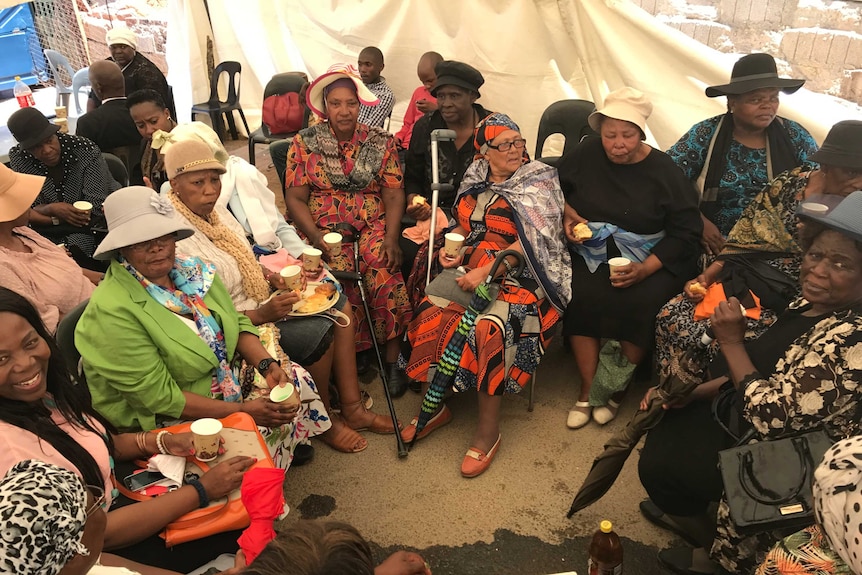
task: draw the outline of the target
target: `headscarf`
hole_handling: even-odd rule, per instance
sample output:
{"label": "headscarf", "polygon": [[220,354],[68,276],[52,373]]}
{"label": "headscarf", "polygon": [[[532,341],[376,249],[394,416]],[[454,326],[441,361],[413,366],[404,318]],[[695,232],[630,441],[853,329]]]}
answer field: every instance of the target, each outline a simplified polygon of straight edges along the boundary
{"label": "headscarf", "polygon": [[489,142],[502,133],[508,130],[513,130],[520,133],[520,128],[510,117],[505,114],[499,113],[493,113],[480,121],[476,127],[474,137],[474,146],[480,155],[487,153]]}
{"label": "headscarf", "polygon": [[856,574],[862,574],[862,545],[860,541],[862,530],[862,436],[856,436],[849,439],[839,441],[828,450],[814,474],[813,494],[816,514],[819,523],[832,548]]}
{"label": "headscarf", "polygon": [[81,541],[87,519],[86,512],[87,493],[79,477],[72,472],[37,460],[26,460],[15,465],[0,482],[0,572],[15,575],[56,575],[75,554],[88,555],[88,551]]}
{"label": "headscarf", "polygon": [[347,88],[357,94],[357,88],[353,80],[346,78],[339,78],[323,88],[324,101],[330,92],[334,89],[342,87]]}

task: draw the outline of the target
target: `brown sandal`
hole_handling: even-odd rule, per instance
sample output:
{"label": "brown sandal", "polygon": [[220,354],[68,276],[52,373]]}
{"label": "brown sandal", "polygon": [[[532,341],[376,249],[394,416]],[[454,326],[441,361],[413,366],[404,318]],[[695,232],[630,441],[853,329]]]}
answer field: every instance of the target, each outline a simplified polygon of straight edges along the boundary
{"label": "brown sandal", "polygon": [[[344,453],[357,453],[365,450],[368,446],[367,441],[358,433],[349,426],[343,419],[338,427],[333,426],[328,431],[323,434],[316,436],[329,446],[337,451]],[[341,416],[331,414],[331,418],[333,423]]]}
{"label": "brown sandal", "polygon": [[[347,426],[351,427],[355,431],[370,431],[376,434],[394,434],[395,430],[390,419],[380,414],[370,412],[368,408],[364,405],[362,400],[356,402],[348,403],[342,405],[342,417]],[[369,425],[362,425],[359,427],[354,427],[345,412],[345,408],[354,408],[350,413],[354,415],[358,413],[373,413],[374,418]]]}

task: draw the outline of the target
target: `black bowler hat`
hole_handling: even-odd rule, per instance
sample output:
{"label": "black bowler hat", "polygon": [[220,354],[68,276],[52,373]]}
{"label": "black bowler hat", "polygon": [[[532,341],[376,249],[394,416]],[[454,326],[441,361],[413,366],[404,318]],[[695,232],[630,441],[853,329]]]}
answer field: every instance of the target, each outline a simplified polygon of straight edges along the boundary
{"label": "black bowler hat", "polygon": [[763,53],[755,53],[740,58],[735,64],[732,70],[730,83],[726,84],[707,87],[705,91],[707,97],[712,97],[742,94],[763,88],[778,88],[783,92],[789,94],[796,92],[806,81],[799,79],[782,78],[778,76],[775,60],[771,55]]}
{"label": "black bowler hat", "polygon": [[28,107],[17,110],[9,118],[7,124],[8,128],[22,149],[28,150],[42,143],[59,130],[59,127],[50,123],[44,115],[37,109],[33,107]]}
{"label": "black bowler hat", "polygon": [[456,61],[441,61],[435,67],[435,71],[437,79],[431,90],[431,94],[436,97],[436,93],[439,88],[445,85],[454,85],[479,93],[479,89],[484,83],[484,78],[478,70],[471,66],[465,63]]}
{"label": "black bowler hat", "polygon": [[846,120],[837,123],[830,129],[820,149],[809,157],[810,160],[827,165],[858,170],[862,169],[862,121],[856,120]]}

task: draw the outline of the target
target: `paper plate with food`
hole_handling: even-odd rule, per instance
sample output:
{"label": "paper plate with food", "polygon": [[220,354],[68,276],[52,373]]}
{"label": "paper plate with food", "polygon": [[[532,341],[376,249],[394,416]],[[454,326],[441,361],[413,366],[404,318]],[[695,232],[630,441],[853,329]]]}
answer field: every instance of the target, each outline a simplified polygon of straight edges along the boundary
{"label": "paper plate with food", "polygon": [[334,283],[330,282],[308,282],[306,289],[301,295],[300,301],[293,305],[293,310],[287,315],[298,317],[302,317],[323,314],[327,316],[334,321],[343,325],[349,325],[349,318],[337,309],[332,309],[339,299],[339,294]]}

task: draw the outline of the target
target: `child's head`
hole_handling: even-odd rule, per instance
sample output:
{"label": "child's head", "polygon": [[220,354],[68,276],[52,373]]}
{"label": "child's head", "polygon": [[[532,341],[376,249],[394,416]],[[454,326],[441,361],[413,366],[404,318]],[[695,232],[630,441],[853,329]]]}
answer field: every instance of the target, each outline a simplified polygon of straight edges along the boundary
{"label": "child's head", "polygon": [[443,57],[439,53],[431,51],[433,52],[427,52],[421,56],[417,68],[417,74],[420,80],[426,89],[430,90],[436,81],[435,67],[439,62],[443,61]]}

